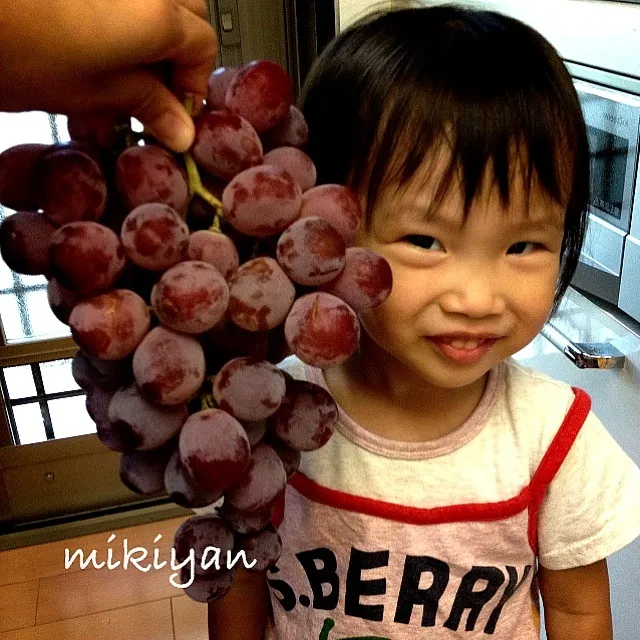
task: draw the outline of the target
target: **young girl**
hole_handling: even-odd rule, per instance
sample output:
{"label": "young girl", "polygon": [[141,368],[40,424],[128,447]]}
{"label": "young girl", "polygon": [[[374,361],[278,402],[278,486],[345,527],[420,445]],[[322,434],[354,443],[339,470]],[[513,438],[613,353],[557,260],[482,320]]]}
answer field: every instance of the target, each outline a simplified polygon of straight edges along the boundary
{"label": "young girl", "polygon": [[510,357],[534,339],[566,290],[576,266],[584,234],[589,175],[585,127],[571,79],[554,49],[535,31],[515,20],[496,13],[443,6],[379,14],[340,34],[315,64],[304,91],[303,106],[311,131],[309,150],[322,181],[348,184],[361,196],[365,217],[356,242],[383,255],[392,267],[394,287],[388,300],[362,317],[361,350],[342,365],[320,371],[289,357],[282,366],[292,374],[326,387],[341,407],[336,433],[325,447],[303,455],[300,470],[287,485],[280,525],[284,553],[268,574],[240,574],[227,597],[210,605],[210,639],[221,640],[376,640],[478,638],[529,640],[539,637],[538,594],[542,596],[548,640],[605,640],[613,638],[606,557],[640,535],[640,472],[591,412],[586,393],[517,365]]}

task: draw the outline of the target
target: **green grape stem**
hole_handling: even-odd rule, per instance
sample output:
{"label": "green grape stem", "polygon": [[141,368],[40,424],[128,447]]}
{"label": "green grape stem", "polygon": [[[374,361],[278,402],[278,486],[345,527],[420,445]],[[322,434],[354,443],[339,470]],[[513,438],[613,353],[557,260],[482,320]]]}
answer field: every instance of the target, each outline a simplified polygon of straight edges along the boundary
{"label": "green grape stem", "polygon": [[[189,192],[192,198],[195,194],[200,197],[212,206],[216,212],[211,230],[216,231],[220,231],[220,224],[219,220],[223,215],[223,207],[222,202],[203,186],[197,166],[189,149],[183,154],[188,178],[189,188]],[[187,112],[191,117],[193,111],[193,96],[188,95],[185,100],[184,105]]]}

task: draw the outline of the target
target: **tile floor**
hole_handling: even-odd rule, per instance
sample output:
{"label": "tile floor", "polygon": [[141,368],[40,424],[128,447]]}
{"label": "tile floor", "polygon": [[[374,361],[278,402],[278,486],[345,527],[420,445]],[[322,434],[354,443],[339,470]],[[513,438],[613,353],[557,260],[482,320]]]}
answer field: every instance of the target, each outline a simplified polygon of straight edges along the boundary
{"label": "tile floor", "polygon": [[[95,550],[97,562],[106,561],[111,548],[114,563],[123,559],[123,548],[125,537],[129,548],[144,547],[150,556],[141,566],[153,564],[154,554],[161,561],[169,560],[173,534],[184,518],[169,520],[7,551],[0,552],[0,640],[207,640],[206,605],[192,601],[168,581],[173,572],[169,566],[142,572],[133,566],[123,569],[122,565],[114,569],[80,568],[77,560],[70,569],[65,569],[65,550],[83,549],[86,556]],[[108,538],[115,533],[115,539],[109,544]],[[163,538],[154,543],[159,534]]]}

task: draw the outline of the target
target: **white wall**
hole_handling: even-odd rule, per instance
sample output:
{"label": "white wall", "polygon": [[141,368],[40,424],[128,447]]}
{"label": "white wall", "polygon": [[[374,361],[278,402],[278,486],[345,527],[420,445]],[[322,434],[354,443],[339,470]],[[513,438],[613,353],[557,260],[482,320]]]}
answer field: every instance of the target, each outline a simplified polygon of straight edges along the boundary
{"label": "white wall", "polygon": [[[454,0],[461,4],[480,7],[494,8],[519,18],[536,28],[548,38],[565,59],[591,65],[640,77],[640,4],[634,4],[585,0]],[[405,0],[338,0],[341,30],[376,6],[387,7],[404,5]],[[424,4],[438,4],[447,0],[424,0]]]}
{"label": "white wall", "polygon": [[497,9],[520,19],[537,29],[554,45],[565,59],[591,65],[640,77],[640,5],[636,4],[579,0],[458,0],[461,4]]}
{"label": "white wall", "polygon": [[377,8],[389,8],[393,5],[392,0],[338,0],[339,16],[339,24],[341,30],[359,18]]}

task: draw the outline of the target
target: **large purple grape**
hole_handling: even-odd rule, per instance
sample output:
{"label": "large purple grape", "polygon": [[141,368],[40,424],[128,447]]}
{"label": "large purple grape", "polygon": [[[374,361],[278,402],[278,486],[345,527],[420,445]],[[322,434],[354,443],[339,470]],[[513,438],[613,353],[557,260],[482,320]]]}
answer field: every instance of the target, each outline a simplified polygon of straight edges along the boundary
{"label": "large purple grape", "polygon": [[180,434],[179,447],[181,460],[187,471],[204,490],[214,494],[223,491],[243,478],[250,461],[250,446],[242,425],[226,412],[218,409],[208,409],[192,414],[186,421]]}
{"label": "large purple grape", "polygon": [[270,419],[270,426],[280,439],[286,444],[294,449],[301,451],[309,451],[317,449],[324,445],[331,436],[338,418],[337,406],[331,395],[323,388],[313,383],[297,380],[287,380],[287,391],[279,409]]}
{"label": "large purple grape", "polygon": [[141,267],[153,271],[163,271],[184,259],[187,254],[189,239],[189,230],[186,224],[180,217],[177,212],[168,205],[155,203],[148,203],[135,208],[126,218],[122,226],[121,239],[127,257],[133,262]]}
{"label": "large purple grape", "polygon": [[285,335],[291,350],[302,360],[310,365],[322,368],[337,365],[344,361],[354,353],[359,343],[360,331],[359,319],[353,310],[339,298],[325,292],[316,292],[304,296],[296,300],[285,322]]}
{"label": "large purple grape", "polygon": [[62,285],[81,294],[93,293],[111,288],[124,270],[125,266],[124,250],[119,238],[112,230],[96,222],[81,221],[68,223],[58,229],[51,238],[49,252],[51,272]]}
{"label": "large purple grape", "polygon": [[282,232],[299,216],[302,199],[302,190],[287,171],[272,165],[262,165],[245,170],[234,177],[224,190],[222,199],[225,218],[234,228],[246,235],[258,237],[268,237]]}
{"label": "large purple grape", "polygon": [[58,150],[54,149],[40,156],[35,168],[34,186],[37,203],[47,217],[55,223],[60,225],[77,221],[97,221],[104,214],[107,198],[107,185],[100,166],[92,157],[80,150],[68,148]]}
{"label": "large purple grape", "polygon": [[164,479],[165,485],[165,489],[170,499],[177,504],[186,508],[201,508],[214,503],[222,496],[222,490],[215,493],[207,492],[197,485],[185,468],[180,459],[179,452],[177,449],[166,466]]}
{"label": "large purple grape", "polygon": [[256,445],[251,454],[251,460],[245,476],[241,482],[228,489],[225,493],[225,501],[237,509],[243,511],[255,512],[265,509],[278,495],[285,487],[287,480],[287,476],[281,460],[274,450],[267,444],[261,443]]}
{"label": "large purple grape", "polygon": [[150,315],[144,300],[132,291],[121,289],[84,299],[74,307],[69,319],[69,324],[75,341],[85,352],[95,357],[107,360],[119,360],[131,354],[145,337],[150,325]]}
{"label": "large purple grape", "polygon": [[0,226],[0,251],[2,258],[10,269],[19,273],[30,275],[50,274],[49,248],[57,226],[40,213],[21,211],[7,217]]}
{"label": "large purple grape", "polygon": [[193,338],[176,333],[163,327],[155,327],[144,338],[134,353],[133,362],[134,377],[143,394],[153,402],[165,405],[177,405],[189,400],[197,393],[203,383],[205,374],[205,362],[204,353],[199,343]]}
{"label": "large purple grape", "polygon": [[128,148],[120,154],[116,163],[115,179],[120,193],[125,203],[130,211],[143,204],[152,203],[162,203],[170,206],[183,217],[185,217],[189,200],[188,184],[184,173],[173,156],[161,147],[149,144],[142,146],[133,146]]}
{"label": "large purple grape", "polygon": [[250,63],[241,68],[230,82],[226,96],[226,106],[230,111],[247,119],[259,133],[274,127],[284,117],[293,101],[293,84],[286,71],[276,63],[266,60],[259,60]]}
{"label": "large purple grape", "polygon": [[112,398],[108,408],[108,419],[111,424],[121,435],[122,439],[138,450],[150,450],[160,447],[172,439],[180,430],[187,417],[186,404],[167,407],[153,404],[141,395],[136,385],[119,389]]}
{"label": "large purple grape", "polygon": [[335,279],[344,267],[346,246],[343,238],[337,230],[327,221],[318,217],[306,217],[296,221],[282,233],[277,245],[277,258],[279,263],[290,278],[299,284],[310,286],[318,286]]}
{"label": "large purple grape", "polygon": [[193,260],[179,263],[164,273],[153,289],[151,295],[151,304],[158,318],[162,324],[176,331],[192,334],[204,333],[218,324],[223,318],[229,304],[229,289],[223,277],[215,267],[205,262]]}
{"label": "large purple grape", "polygon": [[213,393],[219,407],[240,420],[255,421],[265,419],[274,413],[280,405],[285,393],[285,380],[281,371],[275,366],[265,361],[257,361],[251,358],[235,358],[222,367],[215,379],[213,387]]}
{"label": "large purple grape", "polygon": [[[216,515],[207,514],[205,515],[195,515],[184,521],[176,531],[174,538],[174,547],[177,560],[182,563],[192,552],[195,562],[195,572],[199,575],[211,574],[222,569],[227,569],[227,554],[232,552],[234,547],[234,535],[222,518]],[[203,567],[203,561],[208,568]],[[218,560],[218,567],[216,567],[216,560]],[[216,558],[216,549],[218,554]]]}
{"label": "large purple grape", "polygon": [[206,111],[201,114],[196,123],[196,136],[192,150],[194,158],[199,166],[211,174],[227,181],[231,180],[234,176],[249,168],[262,163],[263,155],[262,144],[255,130],[247,120],[237,115],[223,111]]}
{"label": "large purple grape", "polygon": [[295,287],[279,265],[274,259],[267,257],[260,257],[249,261],[240,266],[236,272],[232,275],[229,281],[230,298],[229,303],[229,315],[235,324],[249,331],[265,331],[273,328],[284,322],[295,298]]}

